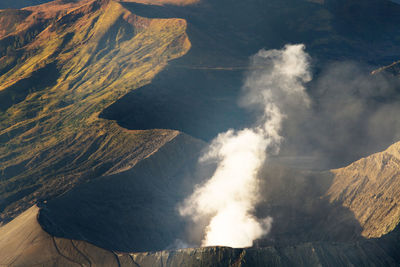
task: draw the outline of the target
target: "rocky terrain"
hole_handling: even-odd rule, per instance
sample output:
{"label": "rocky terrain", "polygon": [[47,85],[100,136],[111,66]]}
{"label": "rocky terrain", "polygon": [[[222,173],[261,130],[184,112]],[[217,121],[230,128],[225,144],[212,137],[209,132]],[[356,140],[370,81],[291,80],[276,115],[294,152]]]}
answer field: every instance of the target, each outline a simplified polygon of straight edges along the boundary
{"label": "rocky terrain", "polygon": [[[279,167],[265,167],[278,175],[271,175],[275,181],[269,180],[270,189],[268,203],[285,212],[290,211],[280,223],[279,214],[271,210],[277,220],[277,226],[272,237],[277,239],[273,245],[260,242],[253,248],[236,249],[225,247],[192,248],[154,252],[122,252],[116,248],[123,249],[133,243],[137,244],[135,251],[145,248],[149,250],[149,245],[162,243],[153,233],[166,227],[173,229],[165,223],[175,220],[160,210],[153,211],[163,223],[152,222],[146,217],[147,228],[137,229],[144,224],[135,225],[135,236],[125,236],[130,230],[125,228],[129,224],[113,225],[113,218],[125,214],[119,211],[118,205],[133,216],[130,220],[135,221],[134,216],[147,217],[146,208],[129,207],[129,203],[121,203],[121,198],[141,204],[138,194],[130,200],[122,190],[118,189],[121,195],[112,199],[106,198],[105,202],[93,196],[87,196],[89,189],[75,189],[79,194],[70,193],[56,202],[41,205],[43,209],[34,206],[0,229],[0,264],[13,266],[42,265],[71,266],[75,265],[106,266],[267,266],[367,266],[398,266],[400,259],[398,254],[399,238],[398,227],[388,230],[387,224],[396,225],[399,219],[399,214],[389,212],[393,205],[397,206],[399,192],[394,189],[400,175],[395,174],[392,179],[380,179],[379,173],[391,172],[392,165],[380,160],[389,154],[393,156],[399,151],[397,143],[386,151],[378,153],[354,163],[345,168],[323,173],[304,173],[286,170]],[[347,184],[353,184],[357,179],[359,183],[357,197],[369,204],[360,206],[348,206],[352,197],[342,193],[340,199],[332,197],[341,188],[353,188]],[[382,197],[377,198],[366,190],[371,186],[361,178],[363,171],[369,171],[368,179],[374,182],[375,189],[389,185],[392,189]],[[304,237],[314,241],[302,242],[293,240],[293,235],[300,240],[291,223],[296,225],[309,223],[318,230],[304,227],[299,231]],[[321,191],[327,190],[324,195],[310,195],[306,187],[319,182]],[[58,237],[45,232],[42,227],[51,233],[59,226],[58,233],[68,237]],[[374,216],[369,216],[364,207],[375,207]],[[160,198],[165,202],[169,197],[158,192],[154,199]],[[156,164],[163,161],[157,155],[152,161],[146,164]],[[97,234],[90,235],[89,229],[102,231],[102,238]],[[318,209],[322,198],[328,201],[324,209]],[[372,218],[366,224],[360,214]],[[138,165],[134,168],[144,168],[148,171],[156,169]],[[89,186],[98,190],[101,182]],[[272,192],[280,191],[280,197],[276,199]],[[360,165],[360,163],[375,161],[373,165]],[[96,213],[96,219],[103,222],[94,222],[94,218],[88,218]],[[324,234],[330,234],[335,241],[330,241]],[[347,213],[339,209],[338,205],[348,209]],[[354,225],[355,221],[359,222],[359,228],[349,227]],[[165,175],[172,175],[167,170],[161,169]],[[290,178],[297,172],[295,183]],[[70,238],[79,231],[78,239]],[[108,216],[98,217],[100,213],[108,213]],[[290,222],[284,226],[280,225],[285,220]],[[74,229],[74,224],[80,222],[79,227]],[[111,240],[118,240],[118,244],[112,244]],[[81,204],[74,206],[73,199]],[[55,225],[48,225],[53,218]],[[110,207],[102,207],[107,201]],[[88,238],[91,242],[79,241]],[[293,183],[288,188],[286,182]],[[337,240],[342,233],[342,241]],[[357,172],[348,172],[357,168]],[[393,201],[387,201],[389,195]],[[377,235],[381,238],[370,238]],[[152,242],[146,244],[149,238]],[[287,188],[286,192],[280,188]]]}
{"label": "rocky terrain", "polygon": [[361,235],[368,238],[375,237],[380,237],[392,231],[398,226],[400,218],[399,196],[400,168],[400,143],[396,143],[384,151],[362,159],[342,169],[333,170],[334,178],[327,194],[331,202],[339,202],[353,213],[362,228]]}
{"label": "rocky terrain", "polygon": [[[187,54],[171,62],[150,84],[132,91],[101,112],[100,117],[113,120],[123,127],[129,129],[144,129],[165,128],[178,130],[208,142],[219,133],[231,128],[238,129],[245,127],[254,122],[254,114],[238,107],[243,79],[248,71],[248,59],[262,48],[266,49],[281,47],[287,43],[305,43],[307,52],[312,56],[314,72],[317,76],[309,86],[309,92],[313,99],[315,112],[320,116],[327,104],[320,99],[327,93],[319,90],[317,77],[334,62],[357,62],[366,67],[365,73],[398,60],[398,48],[397,39],[393,37],[398,35],[398,6],[391,2],[371,0],[367,1],[251,1],[247,3],[240,1],[211,1],[203,0],[196,5],[183,7],[169,6],[164,7],[126,3],[125,7],[140,15],[147,17],[183,18],[188,22],[187,33],[192,45]],[[360,158],[384,149],[400,139],[388,138],[382,142],[363,140],[359,137],[369,129],[363,129],[362,117],[353,121],[360,133],[355,135],[350,143],[340,144],[342,138],[330,136],[333,147],[327,146],[319,157],[331,157],[331,163],[321,167],[327,169],[344,166]],[[288,131],[284,134],[288,144],[300,151],[299,156],[313,156],[308,146],[300,147],[304,143],[324,143],[314,136],[305,141],[299,138],[299,134]],[[378,95],[373,95],[370,106],[397,101],[398,92],[390,93],[374,88]],[[307,128],[305,122],[302,131],[322,131],[321,136],[329,135],[330,131],[325,132],[317,127]],[[335,129],[340,129],[347,118],[344,118],[335,124]],[[340,113],[336,110],[330,110],[326,113]],[[384,99],[385,102],[376,102],[377,98]],[[288,150],[284,143],[282,153]],[[134,114],[146,114],[146,116],[138,116]],[[340,81],[346,77],[337,77]],[[318,144],[321,148],[326,144]]]}
{"label": "rocky terrain", "polygon": [[[60,1],[22,10],[17,17],[14,10],[0,12],[0,16],[3,21],[0,42],[1,87],[0,160],[1,185],[0,194],[1,221],[7,221],[39,199],[43,199],[62,193],[76,184],[107,173],[115,173],[128,168],[155,151],[173,138],[179,133],[169,130],[132,131],[121,128],[114,122],[97,118],[100,111],[129,91],[149,82],[165,65],[167,61],[185,54],[191,46],[186,34],[186,22],[181,19],[148,19],[137,16],[114,1],[89,1],[65,3]],[[7,23],[18,26],[14,29],[7,27]]]}
{"label": "rocky terrain", "polygon": [[23,213],[9,224],[0,228],[0,250],[2,254],[0,258],[0,264],[7,266],[32,266],[36,265],[53,266],[135,266],[227,266],[293,266],[343,266],[354,265],[361,266],[365,265],[376,266],[398,266],[398,262],[390,253],[373,241],[350,245],[339,243],[330,244],[326,243],[306,243],[301,245],[285,247],[274,247],[239,249],[235,249],[224,247],[211,247],[140,253],[123,253],[105,250],[84,241],[53,237],[42,230],[36,219],[38,208],[32,207]]}
{"label": "rocky terrain", "polygon": [[[199,169],[198,158],[208,141],[227,129],[245,127],[252,123],[254,114],[238,106],[243,78],[248,71],[248,58],[262,48],[276,48],[288,43],[305,43],[312,58],[316,77],[334,60],[355,61],[366,65],[372,81],[397,75],[400,50],[400,6],[385,0],[334,0],[316,1],[294,0],[249,1],[139,0],[131,1],[103,0],[59,0],[32,7],[45,1],[16,1],[0,3],[0,8],[23,8],[0,10],[0,265],[11,266],[41,265],[50,266],[92,265],[109,266],[327,266],[399,266],[400,143],[393,144],[393,134],[378,144],[366,145],[367,141],[356,142],[323,151],[327,155],[333,155],[327,168],[314,162],[311,167],[288,164],[284,157],[270,160],[260,172],[262,200],[255,210],[258,217],[272,216],[274,220],[270,234],[256,241],[253,248],[208,247],[180,249],[187,235],[187,221],[180,217],[176,207],[216,166]],[[398,83],[389,80],[389,90],[373,94],[369,103],[379,107],[397,100],[399,93]],[[319,111],[324,102],[317,103],[323,93],[316,82],[308,84],[310,97],[316,104],[312,108]],[[283,145],[282,154],[292,151],[285,146],[298,142],[298,135],[286,124],[287,140]],[[186,247],[201,245],[195,242]]]}

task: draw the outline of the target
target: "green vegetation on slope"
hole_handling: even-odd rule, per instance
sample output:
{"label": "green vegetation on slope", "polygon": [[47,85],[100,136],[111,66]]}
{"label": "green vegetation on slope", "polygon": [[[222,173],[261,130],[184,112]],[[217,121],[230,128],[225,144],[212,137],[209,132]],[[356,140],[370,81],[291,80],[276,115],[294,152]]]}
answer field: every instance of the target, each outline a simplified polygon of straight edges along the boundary
{"label": "green vegetation on slope", "polygon": [[165,130],[134,131],[122,129],[113,122],[99,119],[98,114],[106,107],[128,92],[149,82],[169,61],[186,53],[191,46],[185,32],[187,23],[181,19],[148,19],[137,16],[114,1],[99,0],[74,3],[55,2],[28,9],[31,13],[25,13],[21,16],[8,16],[8,10],[0,12],[0,18],[23,20],[14,32],[0,29],[0,47],[5,48],[5,55],[0,58],[0,93],[5,103],[0,103],[0,209],[2,221],[7,221],[36,201],[60,194],[77,183],[108,173],[115,172],[133,165],[176,136],[178,132]]}

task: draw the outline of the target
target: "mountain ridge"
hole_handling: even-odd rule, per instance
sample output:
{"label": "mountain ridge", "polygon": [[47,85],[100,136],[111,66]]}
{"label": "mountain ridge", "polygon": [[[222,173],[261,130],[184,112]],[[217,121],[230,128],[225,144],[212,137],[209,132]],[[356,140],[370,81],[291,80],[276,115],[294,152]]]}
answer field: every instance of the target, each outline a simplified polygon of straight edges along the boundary
{"label": "mountain ridge", "polygon": [[22,265],[32,261],[47,264],[92,264],[99,258],[98,264],[146,266],[189,264],[247,266],[269,264],[317,266],[322,264],[365,265],[369,263],[398,266],[400,260],[396,253],[399,237],[400,143],[396,143],[386,150],[356,161],[345,167],[328,171],[293,170],[283,166],[266,166],[262,173],[265,184],[260,185],[265,198],[255,212],[261,219],[271,215],[276,223],[270,235],[255,241],[255,248],[237,249],[217,247],[162,251],[187,237],[187,223],[178,215],[176,207],[214,169],[198,170],[197,160],[206,143],[191,136],[207,140],[229,128],[243,128],[252,121],[252,115],[236,106],[244,76],[248,70],[248,58],[261,48],[272,49],[289,42],[305,42],[320,69],[333,59],[360,60],[382,65],[398,56],[400,39],[390,38],[399,32],[398,6],[384,0],[352,1],[219,1],[203,0],[195,4],[158,1],[125,2],[110,0],[86,0],[82,1],[57,1],[19,10],[0,10],[0,225],[0,252],[0,263]]}
{"label": "mountain ridge", "polygon": [[[44,20],[40,25],[47,25],[27,42],[21,40],[20,45],[2,46],[12,50],[0,59],[0,64],[5,73],[1,76],[2,90],[2,98],[7,99],[5,111],[0,114],[0,145],[1,199],[2,221],[8,220],[17,214],[16,208],[32,204],[35,200],[44,198],[63,192],[75,184],[100,176],[125,161],[127,165],[131,165],[150,154],[176,135],[177,131],[165,130],[131,131],[121,128],[114,122],[97,118],[100,111],[127,92],[151,81],[155,74],[165,67],[168,61],[185,54],[190,47],[190,42],[185,34],[186,24],[183,19],[148,19],[136,16],[114,1],[86,1],[72,4],[69,14],[65,13],[70,3],[60,4],[56,2],[45,4],[24,19],[29,22],[22,32],[26,32],[34,26],[29,20],[39,21]],[[36,74],[41,71],[41,75],[48,75],[52,82],[45,84],[37,84]],[[0,40],[0,44],[9,44],[9,36],[5,36]],[[24,60],[16,60],[12,57],[28,57]],[[62,17],[53,20],[54,15]]]}
{"label": "mountain ridge", "polygon": [[[104,266],[177,266],[183,264],[190,266],[263,266],[267,264],[271,266],[278,266],[287,265],[316,266],[333,264],[338,265],[358,265],[373,264],[377,266],[397,266],[400,260],[396,255],[396,245],[400,237],[397,230],[378,239],[360,240],[356,242],[309,242],[292,245],[280,245],[239,249],[234,249],[226,247],[216,247],[194,248],[139,253],[135,252],[119,252],[100,248],[84,241],[55,237],[43,231],[37,221],[39,207],[32,207],[8,224],[0,227],[0,243],[0,250],[10,252],[1,254],[0,259],[1,264],[17,266],[29,263],[45,264],[50,261],[52,265],[56,262],[58,266],[67,266],[85,264]],[[342,169],[355,168],[351,165],[360,165],[361,161],[380,159],[379,154],[399,155],[399,142],[386,150],[370,156],[354,163]],[[336,180],[328,190],[327,196],[332,195],[332,189],[338,186]],[[331,170],[336,176],[344,170]],[[25,240],[23,244],[15,244],[19,240]],[[21,238],[15,238],[15,230]],[[9,238],[10,234],[14,238]]]}
{"label": "mountain ridge", "polygon": [[[283,264],[300,263],[304,266],[318,266],[319,262],[327,263],[325,257],[320,256],[329,245],[322,246],[318,244],[306,244],[294,247],[280,248],[271,247],[260,249],[236,249],[221,247],[216,247],[185,249],[170,251],[138,253],[123,253],[110,251],[99,248],[83,241],[72,240],[54,237],[48,234],[42,230],[36,220],[39,208],[34,206],[23,213],[11,223],[0,228],[0,250],[4,252],[0,256],[0,263],[5,265],[20,266],[27,264],[57,264],[57,266],[86,265],[101,266],[178,266],[183,263],[187,266],[230,266],[261,266],[268,263],[273,266],[278,266]],[[342,257],[336,260],[336,263],[357,263],[352,258],[347,256],[349,248],[341,249],[338,243],[330,246],[343,252]],[[387,264],[387,266],[395,265],[392,261],[375,259],[375,263]],[[371,256],[367,254],[368,258],[363,260],[359,257],[360,262],[371,262]],[[16,240],[25,240],[22,244],[16,244],[15,236],[22,236]],[[307,255],[300,262],[297,255]],[[357,249],[362,253],[362,248]],[[9,238],[12,234],[14,238]]]}
{"label": "mountain ridge", "polygon": [[331,202],[339,202],[352,211],[363,228],[362,236],[369,238],[377,238],[394,230],[398,225],[400,221],[400,210],[399,206],[400,202],[400,141],[390,146],[387,150],[380,152],[359,160],[346,167],[331,171],[335,177],[331,186],[326,193]]}

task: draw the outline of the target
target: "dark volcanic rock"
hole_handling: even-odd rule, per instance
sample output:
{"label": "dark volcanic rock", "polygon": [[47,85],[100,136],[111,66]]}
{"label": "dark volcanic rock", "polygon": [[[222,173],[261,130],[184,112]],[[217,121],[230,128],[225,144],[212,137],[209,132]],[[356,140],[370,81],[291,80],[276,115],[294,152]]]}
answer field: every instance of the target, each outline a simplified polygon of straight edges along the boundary
{"label": "dark volcanic rock", "polygon": [[141,251],[162,250],[173,244],[177,238],[183,238],[184,221],[177,211],[177,205],[185,196],[189,194],[197,181],[192,173],[196,168],[198,155],[205,143],[183,134],[181,134],[132,168],[116,174],[98,178],[63,195],[42,205],[42,209],[39,216],[39,222],[46,231],[53,235],[70,239],[85,240],[98,246],[115,251]]}
{"label": "dark volcanic rock", "polygon": [[399,248],[399,239],[398,235],[385,236],[385,240],[375,240],[352,243],[328,243],[324,242],[310,243],[305,243],[294,246],[274,246],[259,248],[236,249],[225,247],[190,248],[186,249],[139,253],[121,253],[113,251],[105,250],[83,241],[53,237],[42,230],[36,220],[38,208],[32,207],[14,220],[0,229],[0,264],[10,266],[25,266],[29,265],[52,266],[132,266],[149,267],[202,266],[206,267],[247,266],[251,267],[266,266],[400,266],[399,257],[397,252]]}
{"label": "dark volcanic rock", "polygon": [[398,253],[400,239],[397,233],[393,233],[380,240],[373,240],[351,243],[329,243],[325,242],[305,243],[293,246],[272,246],[261,248],[236,249],[225,247],[190,248],[186,249],[139,253],[121,253],[102,249],[84,241],[80,241],[54,237],[42,230],[36,220],[38,208],[32,207],[8,224],[0,228],[0,264],[10,266],[25,266],[29,265],[52,266],[133,266],[147,267],[202,266],[206,267],[247,266],[251,267],[266,266],[399,266],[400,260]]}

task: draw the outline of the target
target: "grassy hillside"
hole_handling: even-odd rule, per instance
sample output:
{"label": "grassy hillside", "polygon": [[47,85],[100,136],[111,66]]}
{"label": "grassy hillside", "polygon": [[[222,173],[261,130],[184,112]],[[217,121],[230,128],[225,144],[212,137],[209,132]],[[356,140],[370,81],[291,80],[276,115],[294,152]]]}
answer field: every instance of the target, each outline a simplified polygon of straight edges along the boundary
{"label": "grassy hillside", "polygon": [[[182,19],[148,19],[135,15],[115,1],[88,1],[73,3],[60,1],[18,11],[0,11],[0,18],[3,22],[0,26],[0,95],[0,208],[2,221],[7,221],[38,199],[44,199],[63,192],[77,183],[108,173],[114,173],[133,165],[176,136],[177,132],[166,130],[135,131],[122,129],[115,122],[99,119],[97,115],[106,107],[130,91],[149,83],[158,72],[165,67],[168,61],[183,55],[190,49],[190,43],[186,34],[186,22]],[[15,25],[12,31],[7,25]]]}

